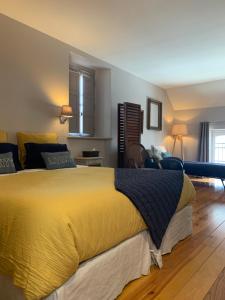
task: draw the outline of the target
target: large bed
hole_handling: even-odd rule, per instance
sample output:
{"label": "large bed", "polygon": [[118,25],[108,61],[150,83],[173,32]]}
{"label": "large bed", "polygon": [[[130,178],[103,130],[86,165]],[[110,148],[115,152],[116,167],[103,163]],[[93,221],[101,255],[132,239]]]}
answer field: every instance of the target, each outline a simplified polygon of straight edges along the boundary
{"label": "large bed", "polygon": [[191,234],[192,226],[191,207],[190,202],[195,196],[195,191],[189,179],[184,175],[183,188],[177,208],[164,236],[160,249],[156,249],[148,233],[146,225],[139,212],[128,198],[123,194],[117,191],[114,186],[114,170],[109,168],[78,168],[49,171],[39,171],[21,172],[11,175],[0,176],[0,244],[0,295],[7,299],[19,300],[24,299],[71,300],[76,299],[115,299],[129,281],[149,273],[150,264],[157,263],[161,268],[162,264],[161,255],[170,252],[176,243]]}

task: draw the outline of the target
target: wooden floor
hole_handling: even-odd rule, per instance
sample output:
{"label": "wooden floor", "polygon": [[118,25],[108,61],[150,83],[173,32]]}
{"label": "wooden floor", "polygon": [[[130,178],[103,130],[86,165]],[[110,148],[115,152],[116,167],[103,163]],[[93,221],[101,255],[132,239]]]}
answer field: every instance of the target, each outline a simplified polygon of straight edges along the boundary
{"label": "wooden floor", "polygon": [[[152,299],[159,300],[201,300],[205,298],[205,300],[225,300],[225,270],[225,193],[222,185],[219,180],[202,180],[192,179],[197,191],[197,197],[193,204],[193,232],[192,236],[179,243],[174,249],[171,254],[164,256],[163,267],[161,270],[157,268],[152,269],[151,274],[134,281],[127,286],[117,300],[148,300]],[[216,287],[217,293],[214,292]]]}

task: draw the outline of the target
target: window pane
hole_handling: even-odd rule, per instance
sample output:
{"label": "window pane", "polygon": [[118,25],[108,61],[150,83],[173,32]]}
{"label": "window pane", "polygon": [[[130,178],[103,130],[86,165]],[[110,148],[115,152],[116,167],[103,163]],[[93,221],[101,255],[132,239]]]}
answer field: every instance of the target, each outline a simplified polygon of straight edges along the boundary
{"label": "window pane", "polygon": [[91,70],[89,71],[81,67],[77,67],[76,69],[71,69],[69,74],[70,74],[69,86],[70,94],[70,104],[73,109],[75,117],[69,120],[70,125],[69,126],[69,133],[76,133],[81,135],[85,134],[86,135],[94,135],[94,103],[95,99],[94,94],[95,96],[94,85],[94,72]]}
{"label": "window pane", "polygon": [[214,158],[215,162],[221,163],[225,162],[225,135],[216,135],[215,138],[215,145],[214,143],[215,151],[214,149],[215,153],[215,157]]}
{"label": "window pane", "polygon": [[71,118],[69,121],[69,132],[74,133],[79,133],[79,73],[75,71],[71,70],[69,72],[69,102],[73,109],[74,114],[74,118]]}
{"label": "window pane", "polygon": [[93,76],[85,75],[83,77],[83,85],[84,85],[83,89],[84,93],[83,98],[83,104],[84,128],[84,133],[91,135],[94,135],[94,78]]}

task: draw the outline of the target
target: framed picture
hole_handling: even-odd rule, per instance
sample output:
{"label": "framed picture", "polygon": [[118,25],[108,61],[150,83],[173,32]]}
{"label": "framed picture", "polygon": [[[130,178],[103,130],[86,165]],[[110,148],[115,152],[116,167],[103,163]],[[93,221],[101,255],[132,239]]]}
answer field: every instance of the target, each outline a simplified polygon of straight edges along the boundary
{"label": "framed picture", "polygon": [[162,129],[162,102],[156,100],[150,99],[152,98],[147,98],[147,129],[149,129],[161,131]]}

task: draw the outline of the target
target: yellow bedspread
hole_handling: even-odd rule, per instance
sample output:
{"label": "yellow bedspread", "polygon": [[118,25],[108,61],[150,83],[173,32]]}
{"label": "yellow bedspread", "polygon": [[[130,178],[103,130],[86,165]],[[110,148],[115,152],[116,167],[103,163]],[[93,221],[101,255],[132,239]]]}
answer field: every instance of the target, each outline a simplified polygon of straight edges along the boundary
{"label": "yellow bedspread", "polygon": [[[80,262],[92,257],[112,247],[143,230],[147,228],[140,214],[126,196],[116,191],[114,187],[114,170],[109,168],[81,168],[27,173],[4,176],[0,176],[0,274],[13,276],[14,284],[22,288],[27,299],[40,299],[49,294],[55,289],[63,284],[76,270]],[[195,195],[193,186],[186,176],[178,210],[186,205]]]}

